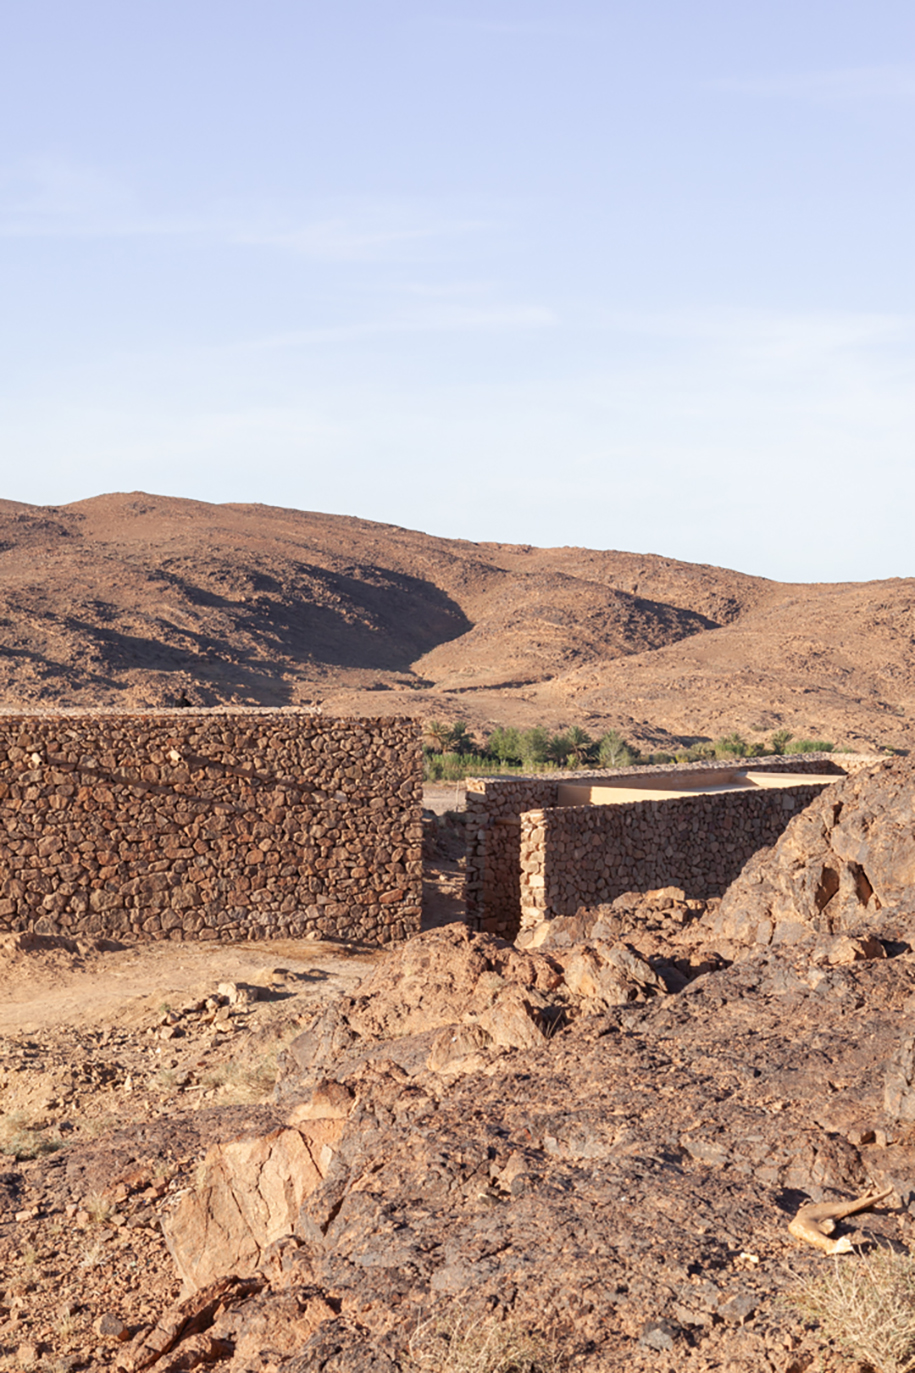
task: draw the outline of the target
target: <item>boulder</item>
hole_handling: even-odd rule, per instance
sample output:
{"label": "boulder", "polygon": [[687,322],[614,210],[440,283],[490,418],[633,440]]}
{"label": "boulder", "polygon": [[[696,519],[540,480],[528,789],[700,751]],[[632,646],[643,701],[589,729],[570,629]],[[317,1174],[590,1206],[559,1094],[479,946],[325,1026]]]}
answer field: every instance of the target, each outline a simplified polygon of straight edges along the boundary
{"label": "boulder", "polygon": [[[717,911],[706,917],[706,933],[732,956],[760,945],[798,942],[815,934],[871,935],[894,930],[915,908],[915,758],[888,760],[840,781],[825,790],[790,823],[774,847],[755,854],[725,894]],[[857,956],[871,958],[864,945]]]}
{"label": "boulder", "polygon": [[[288,1103],[311,1091],[322,1077],[345,1078],[376,1057],[391,1058],[411,1075],[437,1062],[456,1072],[456,1064],[468,1054],[528,1047],[542,1042],[552,1007],[568,998],[561,966],[549,956],[524,952],[496,936],[471,932],[464,924],[455,923],[415,937],[394,949],[351,997],[342,998],[318,1014],[281,1058],[278,1097]],[[461,1052],[448,1052],[449,1038],[460,1025],[476,1025],[486,1032],[461,1041]]]}
{"label": "boulder", "polygon": [[258,1136],[248,1136],[211,1147],[202,1164],[196,1189],[185,1196],[162,1224],[166,1242],[187,1296],[229,1272],[243,1278],[256,1272],[269,1245],[291,1232],[303,1200],[324,1180],[345,1125],[345,1115],[338,1114],[331,1118],[301,1120],[298,1124]]}
{"label": "boulder", "polygon": [[347,1079],[371,1061],[391,1060],[411,1077],[427,1069],[448,1074],[485,1070],[486,1062],[506,1051],[540,1048],[558,1025],[579,1012],[590,1014],[667,992],[669,983],[627,942],[574,945],[545,952],[523,951],[492,935],[472,932],[460,923],[418,935],[391,953],[349,998],[342,998],[318,1014],[282,1055],[276,1094],[289,1111],[296,1100],[312,1093],[322,1078]]}

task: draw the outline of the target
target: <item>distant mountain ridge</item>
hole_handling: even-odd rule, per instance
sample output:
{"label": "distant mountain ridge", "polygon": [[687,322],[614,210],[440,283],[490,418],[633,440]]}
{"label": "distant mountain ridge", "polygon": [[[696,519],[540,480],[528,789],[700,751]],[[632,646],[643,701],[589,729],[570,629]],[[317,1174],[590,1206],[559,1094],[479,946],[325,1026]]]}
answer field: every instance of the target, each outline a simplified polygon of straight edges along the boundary
{"label": "distant mountain ridge", "polygon": [[483,731],[495,724],[579,723],[596,732],[612,727],[660,748],[669,738],[714,737],[735,728],[750,737],[780,727],[846,744],[909,748],[915,709],[915,579],[835,584],[788,584],[654,555],[572,548],[546,548],[448,539],[356,518],[255,505],[215,504],[135,492],[105,495],[55,508],[0,500],[0,705],[9,708],[110,705],[134,709],[176,701],[277,705],[321,702],[328,711],[461,718]]}

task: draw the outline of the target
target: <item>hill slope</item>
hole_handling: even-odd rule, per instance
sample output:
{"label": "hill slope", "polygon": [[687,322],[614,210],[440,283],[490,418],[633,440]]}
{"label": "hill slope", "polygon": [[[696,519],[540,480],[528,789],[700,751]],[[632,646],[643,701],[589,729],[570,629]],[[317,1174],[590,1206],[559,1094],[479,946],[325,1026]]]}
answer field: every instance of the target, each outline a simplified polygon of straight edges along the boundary
{"label": "hill slope", "polygon": [[0,501],[0,702],[6,709],[110,704],[133,708],[177,701],[288,704],[322,701],[328,710],[466,718],[472,725],[584,722],[593,732],[616,726],[644,742],[786,728],[843,742],[909,748],[915,704],[915,580],[798,586],[650,555],[571,548],[546,549],[445,539],[371,521],[253,505],[223,505],[134,493],[106,495],[54,509]]}

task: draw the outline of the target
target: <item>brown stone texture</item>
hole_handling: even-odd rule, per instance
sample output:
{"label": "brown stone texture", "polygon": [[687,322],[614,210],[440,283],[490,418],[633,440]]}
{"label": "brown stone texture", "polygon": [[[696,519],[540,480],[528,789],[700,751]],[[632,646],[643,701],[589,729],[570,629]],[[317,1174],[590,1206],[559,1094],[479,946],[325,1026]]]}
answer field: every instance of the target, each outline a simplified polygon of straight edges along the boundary
{"label": "brown stone texture", "polygon": [[573,915],[580,907],[610,902],[626,891],[676,885],[693,898],[703,899],[722,894],[754,852],[773,843],[791,818],[823,791],[824,783],[755,792],[733,792],[604,806],[566,807],[524,813],[521,822],[521,897],[522,925],[531,925],[555,915]]}
{"label": "brown stone texture", "polygon": [[0,715],[0,930],[118,938],[221,939],[328,936],[385,941],[419,930],[421,904],[421,765],[417,727],[410,718],[337,719],[291,710],[174,710],[131,715],[104,711],[47,715]]}
{"label": "brown stone texture", "polygon": [[[544,1017],[549,997],[563,982],[561,965],[547,957],[534,956],[500,940],[475,934],[456,922],[395,946],[375,975],[365,978],[355,995],[334,1001],[305,1028],[284,1054],[284,1068],[276,1092],[281,1100],[298,1099],[299,1085],[307,1079],[307,1097],[329,1077],[367,1069],[383,1045],[384,1056],[409,1072],[423,1066],[431,1055],[441,1067],[493,1046],[524,1048],[542,1040],[550,1025]],[[289,1119],[297,1122],[303,1118],[300,1106]],[[323,1115],[330,1111],[326,1103],[319,1108]]]}
{"label": "brown stone texture", "polygon": [[[597,782],[602,778],[652,774],[702,772],[708,763],[695,765],[620,769],[588,774],[551,773],[547,776],[467,780],[467,917],[472,926],[514,939],[520,929],[557,915],[573,915],[581,907],[610,902],[626,891],[680,886],[689,898],[704,899],[721,895],[755,852],[774,843],[792,817],[820,793],[822,783],[759,791],[744,791],[597,806],[557,807],[559,783],[567,777]],[[874,762],[872,756],[813,754],[751,759],[743,764],[758,771],[832,773],[837,777]]]}
{"label": "brown stone texture", "polygon": [[250,1136],[214,1146],[204,1159],[197,1188],[183,1198],[164,1226],[166,1241],[187,1295],[202,1288],[227,1271],[242,1277],[256,1272],[269,1245],[292,1230],[303,1200],[323,1181],[345,1124],[343,1117],[315,1119],[262,1136]]}
{"label": "brown stone texture", "polygon": [[793,943],[814,933],[856,933],[868,926],[892,924],[893,916],[912,910],[915,888],[915,760],[902,758],[884,761],[830,788],[787,826],[771,853],[758,853],[727,892],[712,923],[710,934],[739,948],[784,942]]}
{"label": "brown stone texture", "polygon": [[545,777],[519,777],[488,779],[468,779],[466,786],[467,865],[465,887],[467,921],[477,928],[511,937],[518,931],[520,916],[520,833],[522,812],[556,805],[559,773]]}

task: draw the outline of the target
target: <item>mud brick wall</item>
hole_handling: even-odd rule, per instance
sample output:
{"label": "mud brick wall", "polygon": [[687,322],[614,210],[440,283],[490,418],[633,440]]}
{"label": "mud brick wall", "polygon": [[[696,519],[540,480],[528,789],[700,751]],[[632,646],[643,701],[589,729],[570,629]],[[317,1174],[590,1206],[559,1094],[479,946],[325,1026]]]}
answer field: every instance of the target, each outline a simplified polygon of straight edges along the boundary
{"label": "mud brick wall", "polygon": [[0,715],[0,930],[132,939],[240,939],[331,936],[378,941],[396,940],[419,930],[421,909],[421,754],[417,725],[412,719],[337,719],[288,710],[182,710],[129,714],[102,711],[43,715]]}
{"label": "mud brick wall", "polygon": [[[529,880],[522,896],[522,816],[525,812],[551,809],[557,803],[559,782],[569,780],[598,782],[607,778],[632,777],[635,782],[644,774],[704,772],[716,764],[704,761],[693,764],[654,765],[587,772],[555,772],[534,777],[475,778],[467,780],[466,817],[468,848],[466,884],[466,919],[473,929],[483,929],[513,939],[520,928],[522,903],[538,910],[545,896],[533,900]],[[813,754],[743,760],[722,760],[718,766],[782,772],[834,773],[837,778],[878,761],[870,755],[845,755]],[[628,889],[645,890],[668,885],[685,885],[667,872],[669,865],[659,861],[652,866],[646,862],[641,866],[628,865],[632,879],[615,894]],[[533,854],[523,860],[531,875],[538,871],[543,860]],[[569,808],[575,815],[591,809],[607,810],[602,808]],[[632,804],[667,806],[671,801]],[[722,794],[753,797],[752,792]],[[764,839],[752,851],[775,840]],[[656,881],[658,867],[665,873],[662,879]]]}
{"label": "mud brick wall", "polygon": [[755,852],[774,843],[797,812],[810,803],[828,783],[755,791],[729,792],[600,806],[567,807],[527,812],[520,819],[520,924],[523,929],[555,916],[575,914],[580,907],[609,902],[626,891],[655,889],[670,885],[682,888],[689,898],[720,897]]}

